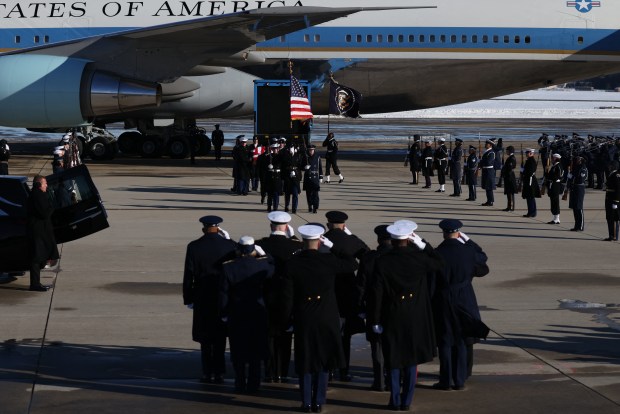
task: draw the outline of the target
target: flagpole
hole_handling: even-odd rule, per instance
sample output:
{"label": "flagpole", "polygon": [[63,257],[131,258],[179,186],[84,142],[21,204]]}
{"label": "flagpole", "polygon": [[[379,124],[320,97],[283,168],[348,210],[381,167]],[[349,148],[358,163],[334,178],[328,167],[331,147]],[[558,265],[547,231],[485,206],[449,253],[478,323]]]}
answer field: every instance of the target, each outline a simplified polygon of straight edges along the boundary
{"label": "flagpole", "polygon": [[[293,64],[291,60],[290,59],[288,63],[289,71],[289,101],[291,97],[292,83],[292,70]],[[289,104],[289,110],[290,128],[291,136],[292,134],[293,124],[292,115],[291,117],[290,101]]]}

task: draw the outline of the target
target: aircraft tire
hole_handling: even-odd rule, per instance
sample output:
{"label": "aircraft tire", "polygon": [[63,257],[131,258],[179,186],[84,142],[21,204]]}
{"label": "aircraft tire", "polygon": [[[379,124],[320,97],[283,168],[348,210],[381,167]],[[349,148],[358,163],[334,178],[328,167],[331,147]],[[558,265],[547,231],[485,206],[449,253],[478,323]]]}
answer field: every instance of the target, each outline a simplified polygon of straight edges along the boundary
{"label": "aircraft tire", "polygon": [[128,132],[124,132],[119,136],[118,141],[118,146],[120,151],[124,154],[128,155],[137,153],[138,146],[142,139],[142,134],[136,131],[130,131]]}
{"label": "aircraft tire", "polygon": [[186,159],[190,151],[190,141],[186,137],[182,136],[177,136],[170,139],[168,146],[168,153],[170,158],[177,159]]}
{"label": "aircraft tire", "polygon": [[110,155],[111,149],[109,145],[103,137],[96,137],[88,142],[88,152],[91,159],[96,160],[101,160],[108,159]]}
{"label": "aircraft tire", "polygon": [[158,137],[154,135],[147,135],[142,138],[139,148],[140,155],[144,158],[156,158],[161,156],[161,150]]}

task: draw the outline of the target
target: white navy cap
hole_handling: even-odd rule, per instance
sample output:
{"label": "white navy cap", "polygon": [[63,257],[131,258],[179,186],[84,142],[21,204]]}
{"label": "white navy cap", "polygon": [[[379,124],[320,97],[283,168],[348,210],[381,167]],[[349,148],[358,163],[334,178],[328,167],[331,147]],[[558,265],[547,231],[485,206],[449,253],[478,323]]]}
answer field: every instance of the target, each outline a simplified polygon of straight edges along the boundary
{"label": "white navy cap", "polygon": [[246,254],[247,254],[251,253],[254,249],[255,241],[253,237],[249,236],[242,236],[239,240],[238,244],[238,248],[241,253]]}
{"label": "white navy cap", "polygon": [[58,150],[63,150],[65,149],[64,146],[57,146],[53,149]]}
{"label": "white navy cap", "polygon": [[55,150],[54,150],[53,154],[56,155],[60,155],[64,153],[64,149],[57,149]]}
{"label": "white navy cap", "polygon": [[271,223],[276,224],[286,224],[290,222],[292,218],[291,217],[288,213],[281,211],[272,211],[274,212],[270,212],[267,216]]}
{"label": "white navy cap", "polygon": [[408,238],[412,233],[411,227],[405,223],[401,223],[399,224],[393,224],[387,227],[387,231],[390,235],[392,239],[403,240]]}
{"label": "white navy cap", "polygon": [[298,228],[298,232],[304,240],[313,240],[318,239],[324,234],[324,230],[321,226],[313,225],[303,225]]}
{"label": "white navy cap", "polygon": [[562,159],[560,158],[562,158],[560,154],[556,153],[555,153],[551,156],[554,158]]}
{"label": "white navy cap", "polygon": [[279,148],[280,146],[279,144],[275,143],[273,144],[272,145],[271,143],[270,148],[274,149],[272,148]]}
{"label": "white navy cap", "polygon": [[242,142],[247,142],[248,140],[248,138],[244,136],[243,136],[239,139],[241,143]]}
{"label": "white navy cap", "polygon": [[526,148],[525,151],[525,153],[534,153],[535,151],[535,149],[531,148]]}
{"label": "white navy cap", "polygon": [[393,224],[399,226],[408,226],[410,229],[410,234],[418,228],[418,224],[410,220],[398,220],[393,223]]}
{"label": "white navy cap", "polygon": [[445,142],[445,138],[441,137],[437,140],[439,140],[439,142]]}

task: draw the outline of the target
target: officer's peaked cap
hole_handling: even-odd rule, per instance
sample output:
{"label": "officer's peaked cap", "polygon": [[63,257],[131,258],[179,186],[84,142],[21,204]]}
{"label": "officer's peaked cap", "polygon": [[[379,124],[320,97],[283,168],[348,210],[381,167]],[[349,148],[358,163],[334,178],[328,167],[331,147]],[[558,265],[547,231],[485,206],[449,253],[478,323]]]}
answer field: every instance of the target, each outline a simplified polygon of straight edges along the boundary
{"label": "officer's peaked cap", "polygon": [[445,142],[445,138],[441,137],[438,139],[440,142]]}
{"label": "officer's peaked cap", "polygon": [[393,223],[393,224],[399,226],[405,226],[409,228],[409,233],[411,233],[417,229],[418,227],[417,223],[414,222],[410,220],[398,220]]}
{"label": "officer's peaked cap", "polygon": [[310,224],[308,225],[303,225],[298,228],[298,232],[304,240],[313,240],[318,239],[324,234],[324,229],[320,226]]}
{"label": "officer's peaked cap", "polygon": [[200,218],[199,220],[203,225],[205,227],[218,226],[223,220],[221,217],[213,215],[208,215]]}
{"label": "officer's peaked cap", "polygon": [[374,228],[374,232],[377,236],[378,239],[383,240],[389,239],[391,238],[390,234],[387,230],[388,225],[382,224],[383,225],[379,225]]}
{"label": "officer's peaked cap", "polygon": [[411,235],[412,231],[410,230],[410,226],[403,224],[393,224],[389,226],[388,225],[387,229],[392,239],[403,240],[407,239]]}
{"label": "officer's peaked cap", "polygon": [[459,138],[455,138],[455,142],[463,142],[463,140]]}
{"label": "officer's peaked cap", "polygon": [[271,223],[276,224],[286,224],[290,222],[292,218],[291,217],[288,213],[281,211],[272,211],[274,212],[270,212],[267,216]]}
{"label": "officer's peaked cap", "polygon": [[247,254],[251,253],[254,249],[255,241],[253,237],[249,236],[242,236],[239,241],[238,243],[238,247],[239,251],[243,254]]}
{"label": "officer's peaked cap", "polygon": [[470,145],[469,148],[469,150],[476,150],[476,147],[472,145]]}
{"label": "officer's peaked cap", "polygon": [[348,215],[345,213],[341,211],[328,211],[325,215],[325,216],[330,223],[344,223],[348,219]]}
{"label": "officer's peaked cap", "polygon": [[446,233],[453,233],[459,231],[460,228],[462,228],[462,222],[458,220],[454,219],[445,219],[441,221],[440,220],[439,227]]}

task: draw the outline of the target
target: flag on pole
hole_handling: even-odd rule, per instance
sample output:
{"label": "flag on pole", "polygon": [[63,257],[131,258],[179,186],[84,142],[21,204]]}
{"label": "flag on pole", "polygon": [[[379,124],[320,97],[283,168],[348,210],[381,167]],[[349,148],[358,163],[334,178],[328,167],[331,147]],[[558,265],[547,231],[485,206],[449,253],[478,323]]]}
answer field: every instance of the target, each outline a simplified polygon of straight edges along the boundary
{"label": "flag on pole", "polygon": [[357,91],[351,88],[339,84],[332,79],[330,83],[329,108],[329,113],[332,114],[346,116],[344,117],[356,118],[360,117],[360,104],[363,96]]}
{"label": "flag on pole", "polygon": [[291,75],[290,84],[290,106],[291,120],[297,120],[304,121],[313,118],[309,101],[303,87],[302,87],[297,79]]}

